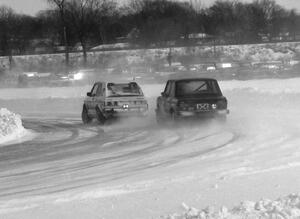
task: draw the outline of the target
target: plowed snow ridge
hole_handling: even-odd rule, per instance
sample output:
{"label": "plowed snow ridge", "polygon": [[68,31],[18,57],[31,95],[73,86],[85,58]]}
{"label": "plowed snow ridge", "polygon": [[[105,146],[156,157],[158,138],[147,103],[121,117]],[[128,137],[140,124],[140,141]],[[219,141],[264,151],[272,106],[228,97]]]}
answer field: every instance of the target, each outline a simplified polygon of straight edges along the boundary
{"label": "plowed snow ridge", "polygon": [[0,144],[2,144],[5,142],[13,140],[20,137],[24,136],[25,132],[25,130],[22,124],[21,116],[11,112],[5,108],[1,108],[0,111]]}

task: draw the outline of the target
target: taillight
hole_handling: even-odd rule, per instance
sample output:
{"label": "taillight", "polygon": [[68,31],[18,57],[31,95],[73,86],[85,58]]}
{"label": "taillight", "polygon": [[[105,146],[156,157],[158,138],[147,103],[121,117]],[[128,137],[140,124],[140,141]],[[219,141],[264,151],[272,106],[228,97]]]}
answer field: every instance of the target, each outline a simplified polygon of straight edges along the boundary
{"label": "taillight", "polygon": [[227,109],[227,101],[225,98],[217,102],[217,108],[220,109]]}

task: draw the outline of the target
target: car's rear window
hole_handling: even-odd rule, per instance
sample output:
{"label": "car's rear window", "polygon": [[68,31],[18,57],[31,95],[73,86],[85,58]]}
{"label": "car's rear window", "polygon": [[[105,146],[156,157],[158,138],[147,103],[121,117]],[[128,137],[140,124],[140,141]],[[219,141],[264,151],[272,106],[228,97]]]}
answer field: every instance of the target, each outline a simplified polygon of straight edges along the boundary
{"label": "car's rear window", "polygon": [[180,81],[176,82],[176,96],[189,96],[193,95],[210,94],[220,94],[221,92],[219,87],[216,81],[212,80],[188,80],[184,81]]}
{"label": "car's rear window", "polygon": [[117,84],[113,83],[108,83],[107,86],[107,95],[108,97],[125,96],[139,96],[143,95],[143,94],[139,86],[135,83],[121,83]]}

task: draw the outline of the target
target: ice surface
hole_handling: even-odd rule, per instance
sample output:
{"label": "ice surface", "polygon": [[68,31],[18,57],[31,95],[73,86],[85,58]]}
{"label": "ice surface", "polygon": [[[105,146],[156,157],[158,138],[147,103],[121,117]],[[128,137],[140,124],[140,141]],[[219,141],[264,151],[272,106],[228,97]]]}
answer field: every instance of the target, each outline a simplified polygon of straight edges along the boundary
{"label": "ice surface", "polygon": [[[15,146],[15,151],[2,148],[0,160],[0,209],[6,212],[17,207],[37,205],[35,209],[15,212],[10,215],[4,213],[2,218],[75,218],[154,218],[171,213],[185,211],[184,213],[171,216],[183,218],[269,218],[272,213],[275,217],[291,218],[299,216],[299,195],[290,196],[274,201],[263,200],[257,202],[245,201],[239,205],[235,205],[242,200],[259,200],[264,197],[274,200],[287,194],[300,191],[300,149],[299,145],[300,119],[300,79],[272,79],[241,81],[220,81],[223,93],[227,98],[231,112],[226,125],[222,126],[211,123],[202,123],[171,128],[160,127],[156,124],[154,115],[155,99],[164,88],[164,84],[141,85],[150,105],[149,116],[142,120],[134,118],[103,126],[95,124],[84,126],[80,120],[83,98],[90,87],[0,89],[1,104],[26,118],[26,127],[42,132],[36,140]],[[33,197],[40,194],[41,201],[35,202],[23,197]],[[201,211],[188,206],[203,208],[208,205],[212,206]],[[53,199],[49,198],[49,194],[54,195],[56,201],[53,206]],[[103,187],[114,192],[101,192]],[[12,199],[16,201],[9,206],[5,205]],[[117,191],[111,190],[112,186],[120,187]],[[224,205],[220,210],[215,210]]]}

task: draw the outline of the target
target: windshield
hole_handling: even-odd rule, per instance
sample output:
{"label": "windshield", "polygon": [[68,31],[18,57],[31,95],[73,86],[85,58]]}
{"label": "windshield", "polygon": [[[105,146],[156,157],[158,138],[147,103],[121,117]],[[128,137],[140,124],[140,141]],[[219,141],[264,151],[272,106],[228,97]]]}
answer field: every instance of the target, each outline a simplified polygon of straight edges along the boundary
{"label": "windshield", "polygon": [[137,84],[132,82],[133,83],[120,84],[108,83],[107,86],[107,95],[108,97],[121,96],[139,96],[143,95],[143,94],[140,88]]}
{"label": "windshield", "polygon": [[220,94],[221,92],[218,85],[216,81],[210,80],[192,80],[188,81],[178,81],[176,84],[176,96],[187,96],[192,95],[211,94]]}

